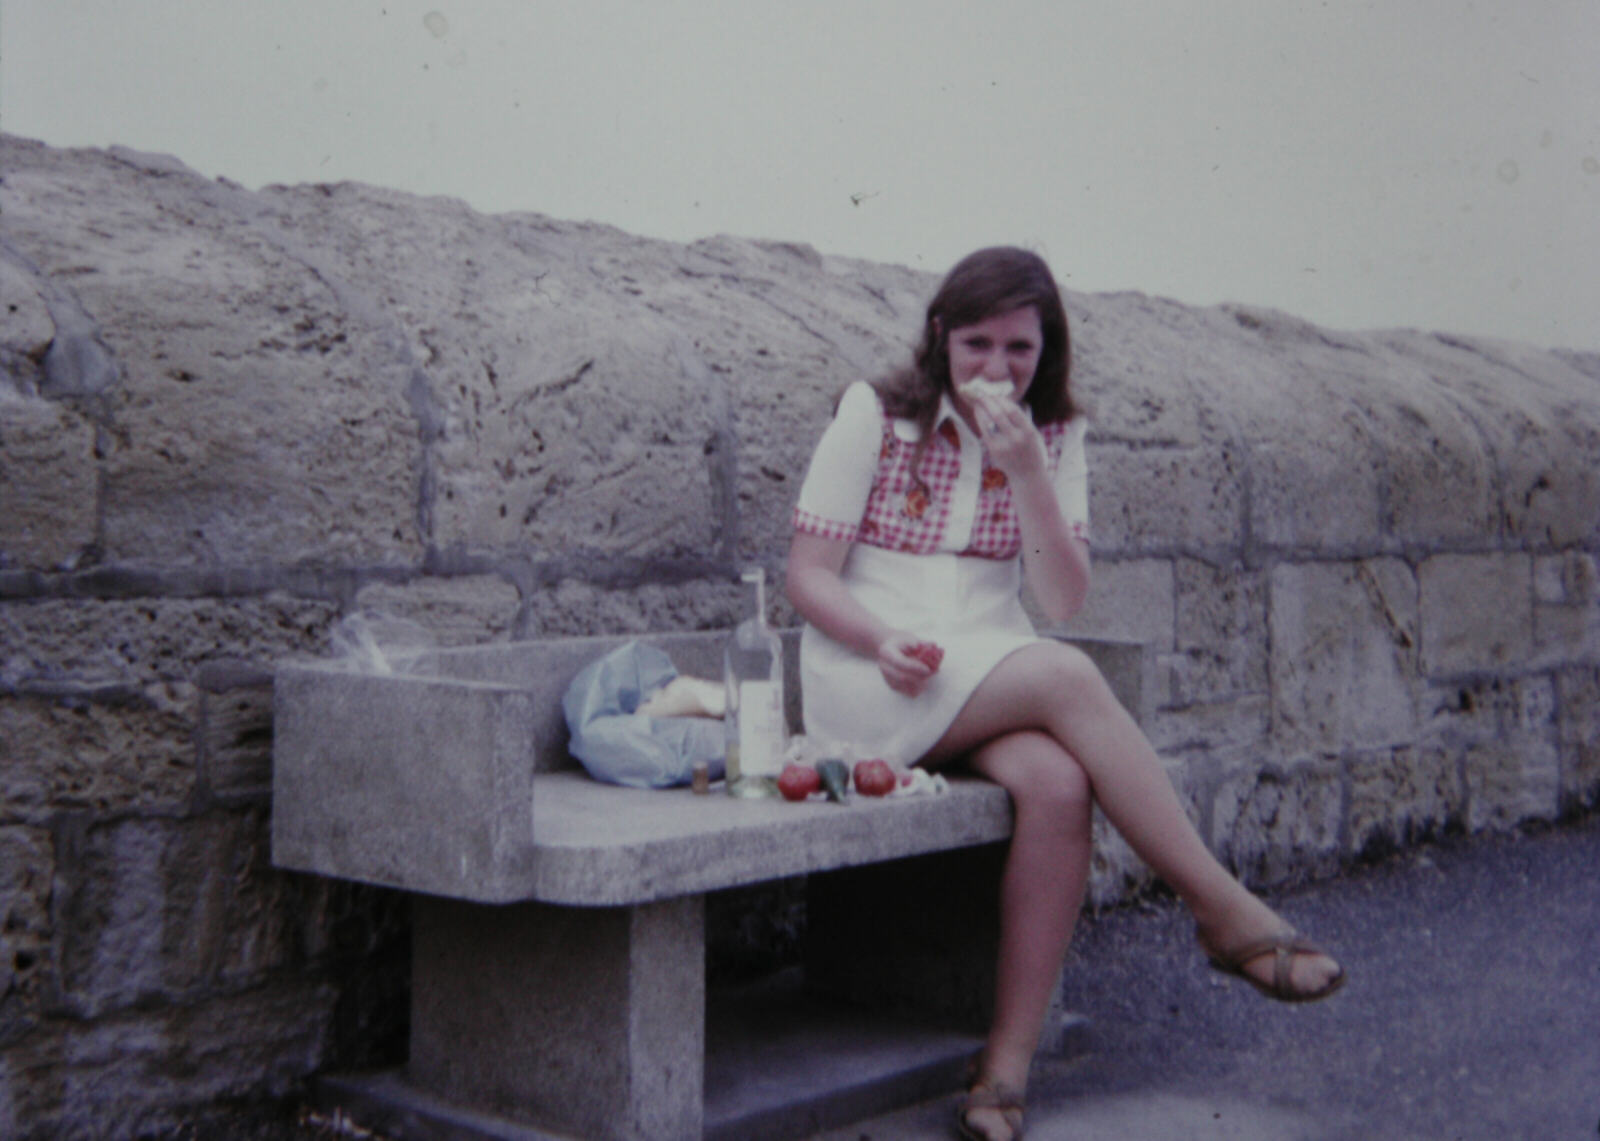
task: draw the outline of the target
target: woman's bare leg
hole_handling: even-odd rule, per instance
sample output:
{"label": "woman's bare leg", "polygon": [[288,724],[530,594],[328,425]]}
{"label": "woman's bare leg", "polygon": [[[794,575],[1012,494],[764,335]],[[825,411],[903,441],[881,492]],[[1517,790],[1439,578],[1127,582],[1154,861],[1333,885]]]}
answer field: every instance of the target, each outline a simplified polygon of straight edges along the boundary
{"label": "woman's bare leg", "polygon": [[[1186,902],[1201,929],[1216,945],[1229,946],[1278,932],[1284,926],[1271,909],[1240,885],[1206,848],[1183,807],[1156,753],[1132,717],[1122,708],[1092,662],[1080,651],[1063,643],[1039,643],[1020,650],[1005,658],[978,687],[946,734],[929,754],[931,763],[963,754],[1016,730],[1033,729],[1049,734],[1088,776],[1095,800],[1132,848]],[[1301,955],[1292,962],[1291,982],[1297,988],[1313,992],[1338,975],[1338,965],[1324,955]],[[1274,962],[1265,955],[1246,968],[1269,982]]]}
{"label": "woman's bare leg", "polygon": [[[1000,887],[1000,931],[994,1018],[985,1046],[984,1076],[1024,1092],[1032,1059],[1037,1048],[1048,1006],[1086,889],[1091,857],[1092,796],[1088,776],[1049,734],[1030,730],[1005,734],[978,747],[970,758],[971,767],[1011,792],[1016,820]],[[1008,1138],[1012,1132],[996,1110],[974,1109],[968,1112],[969,1125],[996,1138]]]}

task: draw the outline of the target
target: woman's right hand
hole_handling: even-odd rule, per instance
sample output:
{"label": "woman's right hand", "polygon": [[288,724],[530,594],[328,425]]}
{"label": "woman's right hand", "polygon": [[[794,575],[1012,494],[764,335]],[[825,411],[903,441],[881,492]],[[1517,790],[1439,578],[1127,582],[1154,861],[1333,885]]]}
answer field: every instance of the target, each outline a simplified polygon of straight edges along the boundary
{"label": "woman's right hand", "polygon": [[924,688],[935,669],[908,652],[923,640],[909,631],[892,628],[861,605],[850,593],[839,575],[851,543],[797,531],[793,537],[786,577],[787,594],[800,615],[830,637],[864,656],[875,660],[886,683],[897,692],[914,697]]}
{"label": "woman's right hand", "polygon": [[912,648],[921,644],[924,640],[905,630],[891,630],[878,644],[876,657],[880,672],[891,689],[910,697],[916,697],[936,671],[925,662],[909,653]]}

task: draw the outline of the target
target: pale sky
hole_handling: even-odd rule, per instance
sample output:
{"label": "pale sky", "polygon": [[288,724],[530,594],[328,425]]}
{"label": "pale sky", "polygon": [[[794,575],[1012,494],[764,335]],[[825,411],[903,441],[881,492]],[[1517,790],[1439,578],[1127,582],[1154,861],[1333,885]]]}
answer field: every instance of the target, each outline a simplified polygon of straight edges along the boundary
{"label": "pale sky", "polygon": [[1413,327],[1600,350],[1600,0],[1122,0],[683,2],[487,0],[0,0],[0,129],[60,146],[118,144],[175,155],[200,172],[248,185],[351,180],[461,198],[482,211],[532,211],[684,242],[719,233],[808,243],[823,251],[940,271],[977,246],[1016,242],[1045,253],[1064,286],[1084,292],[1131,289],[1201,305],[1229,301],[1271,306],[1338,328]]}

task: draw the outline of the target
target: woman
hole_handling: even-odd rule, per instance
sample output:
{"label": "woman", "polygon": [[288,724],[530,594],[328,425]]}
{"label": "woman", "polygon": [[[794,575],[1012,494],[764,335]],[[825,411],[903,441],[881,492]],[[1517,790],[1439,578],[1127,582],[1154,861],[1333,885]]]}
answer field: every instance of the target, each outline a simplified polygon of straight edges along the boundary
{"label": "woman", "polygon": [[808,623],[802,638],[801,667],[807,734],[854,743],[876,754],[933,767],[961,762],[1009,790],[1016,820],[1001,886],[1001,922],[994,1022],[958,1124],[964,1137],[1008,1141],[1022,1134],[1022,1096],[1052,990],[1084,895],[1091,855],[1091,807],[1096,801],[1133,848],[1192,909],[1199,941],[1217,966],[1288,1002],[1326,997],[1344,981],[1338,964],[1298,936],[1220,866],[1196,833],[1150,744],[1084,653],[1036,635],[1019,601],[1023,581],[1050,620],[1063,621],[1081,609],[1090,583],[1084,425],[1069,391],[1069,329],[1056,284],[1042,260],[1022,249],[996,248],[973,253],[953,268],[931,303],[912,365],[873,384],[852,384],[818,446],[798,502],[787,574],[788,597]]}

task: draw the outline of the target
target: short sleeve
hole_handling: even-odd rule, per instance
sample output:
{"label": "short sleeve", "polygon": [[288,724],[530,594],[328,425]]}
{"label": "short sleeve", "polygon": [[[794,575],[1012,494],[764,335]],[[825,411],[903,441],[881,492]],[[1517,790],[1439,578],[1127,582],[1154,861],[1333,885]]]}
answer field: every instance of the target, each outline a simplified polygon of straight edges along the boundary
{"label": "short sleeve", "polygon": [[1058,504],[1073,536],[1088,543],[1090,536],[1088,502],[1088,479],[1085,441],[1086,420],[1079,416],[1068,423],[1062,438],[1061,450],[1054,475],[1054,489]]}
{"label": "short sleeve", "polygon": [[794,512],[794,529],[829,539],[855,541],[868,502],[876,472],[882,443],[883,414],[875,391],[865,382],[854,383],[845,391],[834,418],[825,431],[815,451]]}

